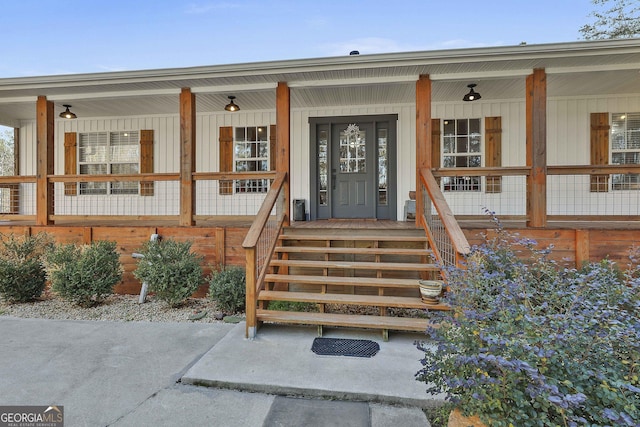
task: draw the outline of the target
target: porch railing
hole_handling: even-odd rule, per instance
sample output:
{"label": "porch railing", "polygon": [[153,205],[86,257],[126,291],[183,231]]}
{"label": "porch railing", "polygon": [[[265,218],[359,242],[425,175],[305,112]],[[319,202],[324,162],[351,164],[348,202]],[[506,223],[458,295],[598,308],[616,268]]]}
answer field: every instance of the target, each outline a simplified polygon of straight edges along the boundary
{"label": "porch railing", "polygon": [[31,220],[35,219],[35,212],[36,176],[0,176],[0,220],[7,220],[11,221],[24,220]]}
{"label": "porch railing", "polygon": [[[146,174],[98,175],[48,175],[48,189],[52,194],[48,217],[52,221],[133,220],[158,220],[179,222],[181,210],[180,200],[181,184],[180,175],[176,173],[150,173]],[[275,172],[199,172],[192,175],[194,194],[193,220],[227,217],[253,219],[266,195],[269,187],[275,176]],[[0,181],[0,221],[36,221],[36,176],[1,176]]]}
{"label": "porch railing", "polygon": [[[640,165],[606,165],[601,166],[587,165],[555,165],[546,167],[546,214],[548,220],[565,221],[638,221],[640,214]],[[485,210],[493,212],[498,217],[508,220],[528,220],[527,205],[527,178],[530,173],[530,167],[480,167],[478,168],[440,168],[433,171],[433,176],[442,181],[443,193],[452,211],[458,219],[473,219],[486,218]]]}
{"label": "porch railing", "polygon": [[459,226],[442,193],[439,184],[429,169],[420,169],[420,189],[423,203],[422,216],[419,220],[426,233],[437,260],[445,267],[460,266],[462,259],[470,252],[470,246],[464,234]]}
{"label": "porch railing", "polygon": [[286,208],[283,188],[286,178],[286,173],[278,173],[243,243],[246,255],[246,338],[254,338],[257,330],[257,318],[256,313],[258,296],[264,285],[264,280],[269,262],[273,255],[277,240],[282,228],[285,217]]}

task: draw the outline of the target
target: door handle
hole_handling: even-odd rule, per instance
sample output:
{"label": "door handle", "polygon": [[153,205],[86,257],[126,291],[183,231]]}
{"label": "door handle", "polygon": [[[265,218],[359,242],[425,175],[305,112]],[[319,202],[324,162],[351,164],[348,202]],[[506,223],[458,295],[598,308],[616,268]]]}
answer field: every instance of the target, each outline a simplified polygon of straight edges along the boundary
{"label": "door handle", "polygon": [[336,188],[336,169],[334,168],[332,168],[331,178],[332,184],[332,190],[335,190]]}

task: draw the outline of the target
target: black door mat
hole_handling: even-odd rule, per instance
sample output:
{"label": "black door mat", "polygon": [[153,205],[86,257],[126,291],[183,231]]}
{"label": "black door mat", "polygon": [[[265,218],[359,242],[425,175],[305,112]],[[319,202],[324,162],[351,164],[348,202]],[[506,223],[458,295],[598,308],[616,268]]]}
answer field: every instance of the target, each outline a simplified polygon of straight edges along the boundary
{"label": "black door mat", "polygon": [[379,344],[376,342],[368,340],[348,339],[326,338],[315,338],[311,349],[315,354],[322,355],[361,357],[373,357],[380,349]]}

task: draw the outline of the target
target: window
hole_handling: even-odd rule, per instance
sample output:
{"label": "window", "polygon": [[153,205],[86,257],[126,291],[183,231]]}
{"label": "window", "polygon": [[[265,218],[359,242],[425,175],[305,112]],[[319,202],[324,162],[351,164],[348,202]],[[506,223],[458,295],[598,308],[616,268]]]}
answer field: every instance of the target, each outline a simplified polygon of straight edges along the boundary
{"label": "window", "polygon": [[[15,129],[0,126],[0,176],[10,176],[17,175],[17,152],[15,148]],[[19,213],[19,184],[4,183],[0,185],[0,213],[5,214],[9,213],[14,214]]]}
{"label": "window", "polygon": [[[481,136],[480,119],[444,119],[443,124],[443,167],[450,168],[480,167],[482,158],[481,149]],[[443,177],[442,180],[444,191],[481,191],[481,180],[479,176],[465,176],[463,177]]]}
{"label": "window", "polygon": [[[78,155],[78,166],[79,174],[95,175],[108,174],[116,175],[121,174],[137,174],[139,170],[140,147],[138,131],[123,131],[119,132],[96,132],[79,134]],[[131,181],[123,182],[91,182],[79,184],[79,194],[85,195],[124,194],[139,194],[138,182]]]}
{"label": "window", "polygon": [[[621,165],[640,164],[640,113],[612,113],[611,140],[611,164]],[[640,174],[614,174],[612,177],[612,190],[627,190],[640,188]]]}
{"label": "window", "polygon": [[[269,171],[269,150],[270,142],[268,132],[269,126],[256,126],[254,127],[236,127],[234,130],[234,171],[238,172],[261,171]],[[250,180],[235,180],[234,187],[236,193],[263,193],[268,191],[268,180],[264,179],[252,179]]]}

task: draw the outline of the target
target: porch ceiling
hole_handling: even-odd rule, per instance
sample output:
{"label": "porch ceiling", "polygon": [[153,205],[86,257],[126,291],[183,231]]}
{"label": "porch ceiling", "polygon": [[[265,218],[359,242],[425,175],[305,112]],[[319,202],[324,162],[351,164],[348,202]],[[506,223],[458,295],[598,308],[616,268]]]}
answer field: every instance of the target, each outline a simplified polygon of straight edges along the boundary
{"label": "porch ceiling", "polygon": [[35,99],[42,94],[55,103],[57,114],[63,110],[62,104],[71,104],[79,117],[131,116],[178,113],[178,95],[182,87],[190,87],[196,94],[198,112],[221,112],[230,94],[237,96],[237,103],[245,110],[273,110],[275,106],[275,87],[278,81],[286,81],[291,88],[291,105],[292,109],[351,105],[410,104],[415,101],[415,82],[420,74],[431,75],[434,103],[459,102],[466,91],[466,84],[473,82],[483,97],[481,101],[523,99],[525,91],[525,77],[536,68],[546,68],[548,97],[640,93],[640,39],[552,44],[354,56],[177,69],[0,79],[0,123],[14,125],[20,120],[35,119]]}

